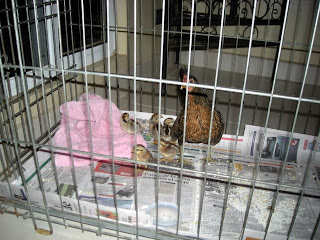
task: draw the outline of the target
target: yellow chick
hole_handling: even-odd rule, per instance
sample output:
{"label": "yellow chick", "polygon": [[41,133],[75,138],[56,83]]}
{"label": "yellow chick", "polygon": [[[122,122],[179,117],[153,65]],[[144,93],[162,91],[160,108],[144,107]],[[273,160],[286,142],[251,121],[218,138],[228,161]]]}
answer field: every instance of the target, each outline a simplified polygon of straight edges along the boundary
{"label": "yellow chick", "polygon": [[[143,145],[139,144],[138,144],[134,147],[133,147],[131,152],[132,154],[131,158],[134,160],[135,160],[135,154],[136,156],[137,161],[146,162],[154,162],[154,159],[150,151],[146,149]],[[144,166],[145,170],[147,167],[148,166],[138,164],[138,167],[140,167]]]}
{"label": "yellow chick", "polygon": [[[154,144],[157,144],[157,142],[159,131],[159,115],[158,113],[154,113],[151,117],[149,121],[149,128],[151,137],[154,139]],[[160,124],[160,128],[162,127]]]}
{"label": "yellow chick", "polygon": [[130,118],[128,113],[123,113],[120,118],[120,125],[123,131],[124,131],[129,134],[133,135],[135,133],[134,130],[136,124],[136,132],[139,133],[140,131],[140,124],[138,123],[135,124],[135,123],[134,119]]}
{"label": "yellow chick", "polygon": [[173,161],[173,159],[179,152],[180,151],[178,146],[173,143],[166,141],[162,139],[161,138],[159,148],[160,154],[164,156],[166,158],[164,159],[160,159],[163,160],[167,163],[170,161]]}

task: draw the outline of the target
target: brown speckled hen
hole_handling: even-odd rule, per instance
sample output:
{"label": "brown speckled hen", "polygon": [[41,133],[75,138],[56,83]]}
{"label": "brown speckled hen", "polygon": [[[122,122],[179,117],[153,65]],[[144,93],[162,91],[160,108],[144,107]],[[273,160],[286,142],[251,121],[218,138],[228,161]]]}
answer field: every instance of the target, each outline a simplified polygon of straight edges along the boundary
{"label": "brown speckled hen", "polygon": [[[192,143],[201,143],[208,144],[211,116],[212,107],[212,103],[202,88],[188,86],[188,99],[187,112],[186,127],[185,142]],[[219,143],[222,137],[224,129],[224,121],[222,116],[220,112],[215,108],[213,116],[210,151],[209,154],[209,160],[213,161],[211,154],[211,147]],[[185,109],[182,109],[176,119],[174,124],[172,128],[172,138],[173,140],[177,139],[180,147],[180,161],[183,159],[182,154],[183,133],[184,127],[184,119]],[[187,75],[185,70],[181,69],[180,71],[180,75],[183,82],[187,82]],[[198,80],[194,76],[189,76],[189,83],[198,84]],[[180,95],[180,97],[184,98],[185,92]],[[181,86],[180,90],[185,89],[185,86]]]}

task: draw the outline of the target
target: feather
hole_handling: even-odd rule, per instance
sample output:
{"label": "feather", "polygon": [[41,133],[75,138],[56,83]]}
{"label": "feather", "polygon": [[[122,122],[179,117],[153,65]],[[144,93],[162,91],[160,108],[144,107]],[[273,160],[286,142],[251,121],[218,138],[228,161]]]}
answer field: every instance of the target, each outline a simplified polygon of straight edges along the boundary
{"label": "feather", "polygon": [[[203,143],[207,144],[209,139],[209,134],[211,118],[212,104],[204,90],[200,88],[196,87],[189,87],[188,94],[188,98],[185,141],[192,143]],[[223,134],[224,128],[224,121],[222,116],[220,112],[216,109],[214,109],[212,124],[211,139],[211,145],[217,144],[221,139]],[[183,108],[178,115],[171,130],[172,141],[178,139],[179,145],[182,145],[184,125],[184,119],[185,109]],[[182,81],[186,82],[186,76],[187,72],[186,69],[180,69],[180,77]],[[190,75],[189,82],[197,84],[200,82],[196,78]],[[181,97],[185,99],[185,95]],[[182,89],[185,89],[183,85]],[[182,90],[180,93],[183,94]],[[184,102],[183,105],[184,108]]]}

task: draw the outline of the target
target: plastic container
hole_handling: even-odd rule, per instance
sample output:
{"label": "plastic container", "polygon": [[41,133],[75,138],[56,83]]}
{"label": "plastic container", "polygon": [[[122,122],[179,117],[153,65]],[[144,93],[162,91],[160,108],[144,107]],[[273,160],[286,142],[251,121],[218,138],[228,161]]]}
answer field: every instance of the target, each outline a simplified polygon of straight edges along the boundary
{"label": "plastic container", "polygon": [[[159,202],[158,205],[158,226],[163,227],[172,227],[176,226],[177,222],[178,214],[178,206],[175,204],[163,202]],[[150,207],[146,209],[146,214],[148,214],[153,217],[153,224],[156,225],[156,203],[155,203],[150,206]],[[183,214],[180,208],[180,219],[179,223],[182,220]]]}

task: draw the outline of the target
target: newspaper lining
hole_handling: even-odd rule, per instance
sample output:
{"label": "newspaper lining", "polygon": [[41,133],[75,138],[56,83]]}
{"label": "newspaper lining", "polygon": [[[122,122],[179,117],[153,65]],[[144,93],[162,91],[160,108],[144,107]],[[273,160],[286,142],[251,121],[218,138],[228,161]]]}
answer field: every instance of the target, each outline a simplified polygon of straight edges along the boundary
{"label": "newspaper lining", "polygon": [[[97,217],[96,198],[99,202],[99,217],[113,221],[117,220],[129,224],[136,224],[135,196],[137,196],[138,218],[138,225],[155,229],[155,219],[147,213],[148,208],[155,202],[157,193],[159,203],[172,203],[178,205],[180,200],[180,211],[179,234],[190,236],[197,236],[199,213],[202,204],[202,213],[199,234],[201,238],[208,239],[218,238],[227,187],[228,177],[231,173],[236,178],[233,182],[238,183],[246,182],[237,179],[248,179],[248,185],[255,175],[256,164],[261,154],[260,165],[257,180],[275,183],[279,180],[280,168],[285,158],[285,153],[288,152],[287,163],[283,172],[282,183],[294,186],[300,186],[305,173],[307,163],[315,146],[315,137],[299,134],[294,134],[289,145],[289,133],[268,128],[262,147],[263,132],[264,128],[247,125],[243,136],[223,135],[221,142],[214,147],[213,157],[217,161],[203,166],[208,146],[204,144],[185,144],[184,157],[191,160],[192,164],[185,166],[185,171],[189,169],[203,171],[219,175],[216,179],[224,181],[207,180],[204,187],[204,181],[193,177],[183,177],[181,182],[178,172],[156,173],[155,168],[148,170],[137,169],[136,184],[134,166],[114,164],[115,170],[114,183],[112,177],[112,164],[108,162],[94,162],[94,178],[90,166],[76,167],[75,171],[80,207],[75,195],[76,189],[72,174],[71,168],[57,167],[58,186],[57,186],[52,166],[51,155],[49,149],[41,149],[38,153],[39,164],[49,207],[62,210],[58,191],[61,195],[63,210],[67,212],[80,213],[86,216]],[[265,228],[270,211],[274,211],[269,230],[270,234],[274,234],[278,239],[285,239],[298,199],[297,195],[280,193],[274,210],[270,209],[274,192],[255,188],[247,223],[245,236],[254,237],[260,237]],[[224,217],[222,236],[232,239],[238,239],[242,229],[250,188],[237,185],[231,185]],[[298,239],[308,238],[311,234],[320,210],[320,199],[304,197],[302,202],[292,235]],[[32,203],[43,206],[43,202],[33,158],[30,158],[24,165],[24,173],[29,193],[29,197]],[[319,194],[319,172],[320,166],[319,149],[317,149],[307,186],[315,190],[312,194]],[[148,140],[148,149],[157,158],[157,146],[151,143],[148,134],[148,120],[152,114],[137,113],[137,117],[144,127],[143,136]],[[21,180],[17,179],[11,185],[13,197],[22,200],[27,199]],[[0,196],[11,197],[7,183],[0,183]],[[176,226],[158,228],[171,232],[176,233]],[[178,165],[178,156],[171,163],[160,162],[164,165]],[[201,202],[202,189],[205,189],[203,202]],[[97,192],[95,197],[93,185],[95,181]],[[114,208],[114,199],[116,200],[118,211]],[[181,186],[181,196],[177,195]]]}

